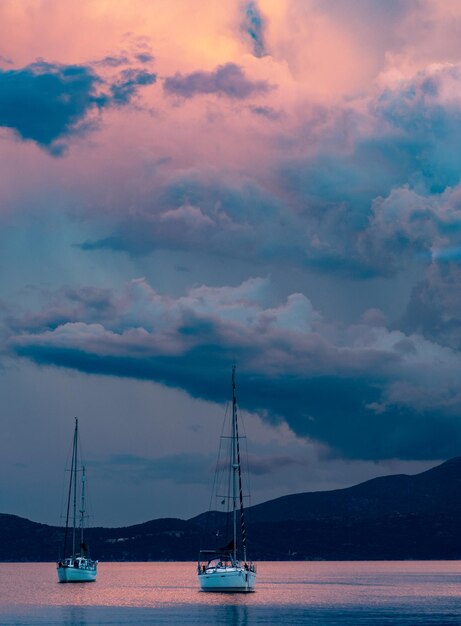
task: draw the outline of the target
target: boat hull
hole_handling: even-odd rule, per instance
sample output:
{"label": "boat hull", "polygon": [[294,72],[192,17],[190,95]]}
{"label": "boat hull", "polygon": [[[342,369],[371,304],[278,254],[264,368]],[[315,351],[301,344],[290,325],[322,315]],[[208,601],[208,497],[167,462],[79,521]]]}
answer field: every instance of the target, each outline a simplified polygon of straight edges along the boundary
{"label": "boat hull", "polygon": [[58,582],[62,583],[83,582],[92,582],[96,581],[96,577],[97,573],[96,567],[89,569],[83,569],[67,566],[63,567],[57,567]]}
{"label": "boat hull", "polygon": [[256,576],[255,572],[241,568],[226,569],[217,570],[210,572],[203,572],[198,575],[201,591],[220,592],[250,592],[254,591],[256,580]]}

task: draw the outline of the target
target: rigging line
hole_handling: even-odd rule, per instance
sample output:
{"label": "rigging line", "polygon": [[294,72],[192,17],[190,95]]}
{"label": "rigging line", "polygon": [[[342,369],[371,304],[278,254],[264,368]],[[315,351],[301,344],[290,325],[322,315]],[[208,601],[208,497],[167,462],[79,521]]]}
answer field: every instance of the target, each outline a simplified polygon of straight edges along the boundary
{"label": "rigging line", "polygon": [[[231,514],[233,510],[233,497],[228,497],[226,504],[226,515],[225,538],[226,545],[228,542],[231,534],[230,527],[232,522],[232,518]],[[226,490],[228,494],[232,494],[232,488],[233,472],[231,463],[225,463],[223,471],[223,476],[227,483],[227,487]],[[226,457],[228,459],[232,459],[232,438],[226,437],[227,450]],[[230,410],[226,415],[224,427],[228,428],[228,422],[230,422],[230,430],[232,427],[232,418]]]}
{"label": "rigging line", "polygon": [[242,544],[244,559],[246,562],[246,533],[244,513],[243,497],[242,484],[242,476],[240,458],[240,450],[238,428],[238,422],[237,417],[235,422],[236,434],[237,454],[238,476],[239,489],[240,511],[241,532],[242,538]]}
{"label": "rigging line", "polygon": [[[231,453],[231,439],[224,435],[224,432],[227,432],[231,418],[230,405],[228,401],[226,404],[225,415],[222,426],[219,447],[219,456],[217,468],[215,488],[216,505],[218,509],[218,498],[222,506],[222,498],[219,497],[219,490],[230,493],[230,488],[232,476],[231,466],[226,462]],[[231,502],[229,498],[224,498],[226,501],[226,508],[223,512],[225,517],[224,534],[224,542],[228,543],[230,520],[231,506]]]}
{"label": "rigging line", "polygon": [[221,455],[222,450],[221,450],[223,435],[224,430],[228,412],[229,405],[226,402],[225,415],[224,421],[221,427],[221,435],[219,441],[218,453],[217,454],[213,482],[212,490],[211,491],[208,509],[208,514],[205,519],[205,523],[204,532],[202,530],[202,540],[201,542],[203,546],[203,535],[207,536],[210,529],[211,517],[211,513],[214,499],[217,498],[217,491],[219,487],[218,483],[219,479],[219,471]]}
{"label": "rigging line", "polygon": [[[84,471],[87,479],[88,473],[88,464],[91,466],[92,463],[86,461],[85,449],[82,443],[80,432],[80,429],[78,432],[78,448],[80,464],[80,467],[77,468],[77,471],[82,472]],[[92,490],[88,488],[88,481],[85,479],[85,519],[88,520],[91,518],[94,518],[94,514],[90,514],[86,511],[94,511],[92,494]],[[85,527],[89,527],[89,523],[87,523]],[[91,469],[90,474],[91,476]]]}
{"label": "rigging line", "polygon": [[244,470],[245,485],[248,495],[243,497],[248,498],[247,511],[246,519],[247,523],[251,523],[251,508],[252,504],[251,499],[252,488],[251,483],[250,460],[248,449],[248,440],[246,434],[245,421],[243,417],[242,413],[240,413],[240,419],[241,425],[245,433],[243,438],[245,439],[244,444],[244,455],[245,472]]}
{"label": "rigging line", "polygon": [[[65,518],[65,510],[67,499],[66,500],[67,490],[67,478],[66,473],[70,470],[66,469],[69,467],[69,461],[71,457],[71,453],[73,448],[72,442],[68,448],[64,468],[65,466],[65,470],[62,476],[61,489],[60,505],[59,512],[59,526],[61,526],[63,521]],[[60,544],[59,548],[60,550],[62,546]]]}
{"label": "rigging line", "polygon": [[82,469],[82,474],[81,493],[80,516],[80,553],[81,555],[84,543],[83,535],[84,533],[85,508],[85,484],[86,476],[85,471],[85,467],[83,464]]}

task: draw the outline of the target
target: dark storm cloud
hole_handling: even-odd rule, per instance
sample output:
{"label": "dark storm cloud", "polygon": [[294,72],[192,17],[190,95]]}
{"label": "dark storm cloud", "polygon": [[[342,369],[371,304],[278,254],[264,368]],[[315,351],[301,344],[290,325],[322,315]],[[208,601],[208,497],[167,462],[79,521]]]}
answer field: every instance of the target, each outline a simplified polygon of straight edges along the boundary
{"label": "dark storm cloud", "polygon": [[20,69],[0,70],[0,126],[11,128],[24,140],[32,140],[51,151],[56,140],[72,132],[78,132],[79,125],[91,109],[105,106],[105,98],[97,94],[97,87],[101,84],[101,80],[89,67],[73,65],[65,66],[41,62],[37,62]]}
{"label": "dark storm cloud", "polygon": [[243,19],[241,26],[241,30],[249,41],[252,48],[253,55],[257,57],[264,57],[267,53],[264,37],[265,21],[263,16],[256,1],[251,0],[242,5]]}
{"label": "dark storm cloud", "polygon": [[[101,307],[94,308],[95,294],[82,294],[81,304],[88,298],[88,310],[80,305],[76,319],[42,329],[47,310],[38,314],[38,323],[31,317],[11,331],[9,350],[38,364],[60,366],[90,373],[150,380],[187,391],[191,396],[221,403],[229,397],[229,371],[234,362],[238,363],[238,402],[243,408],[260,413],[263,418],[272,422],[285,420],[296,434],[322,442],[334,453],[350,458],[372,459],[397,458],[410,459],[441,458],[455,454],[461,442],[461,426],[457,417],[461,409],[460,378],[461,355],[415,335],[408,335],[368,323],[344,327],[325,322],[303,295],[294,294],[277,306],[268,305],[268,282],[254,278],[237,287],[196,288],[177,299],[159,295],[142,280],[133,281],[123,293],[111,296],[111,311],[101,315]],[[58,318],[53,310],[50,320]],[[99,300],[107,301],[106,292]]]}
{"label": "dark storm cloud", "polygon": [[214,94],[228,97],[232,99],[245,99],[258,94],[264,94],[271,90],[272,86],[265,81],[261,80],[254,81],[250,80],[246,77],[242,68],[232,62],[218,66],[213,72],[198,71],[185,75],[178,73],[164,80],[164,89],[169,93],[184,98],[192,98],[198,95],[207,94]]}
{"label": "dark storm cloud", "polygon": [[[71,136],[85,133],[95,125],[89,118],[90,113],[112,106],[127,105],[140,88],[155,82],[155,74],[133,68],[124,70],[109,84],[89,66],[56,64],[40,61],[18,69],[0,70],[0,126],[10,128],[23,140],[31,140],[55,156],[60,156],[66,148],[66,140]],[[122,59],[115,57],[106,57],[102,64],[114,66]]]}
{"label": "dark storm cloud", "polygon": [[154,84],[156,81],[156,75],[148,71],[136,69],[127,69],[122,71],[116,83],[110,86],[110,90],[113,104],[124,105],[129,103],[132,98],[137,92],[140,86],[146,86]]}

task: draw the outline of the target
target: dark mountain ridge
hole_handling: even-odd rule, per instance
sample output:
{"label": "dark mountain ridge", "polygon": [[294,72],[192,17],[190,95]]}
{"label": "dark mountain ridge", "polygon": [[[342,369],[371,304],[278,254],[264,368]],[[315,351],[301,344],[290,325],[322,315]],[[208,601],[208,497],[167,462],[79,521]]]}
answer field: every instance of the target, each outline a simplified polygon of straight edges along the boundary
{"label": "dark mountain ridge", "polygon": [[317,519],[323,517],[353,517],[359,515],[365,519],[382,515],[397,514],[435,513],[447,510],[461,512],[461,457],[457,457],[417,475],[393,475],[375,478],[351,487],[332,491],[310,492],[285,496],[252,507],[251,516],[253,521],[263,521],[270,518],[272,521]]}
{"label": "dark mountain ridge", "polygon": [[[452,559],[461,557],[461,457],[457,457],[417,475],[394,475],[376,478],[348,488],[319,492],[309,492],[280,497],[248,508],[247,515],[251,557],[259,560],[323,559]],[[185,520],[170,518],[153,520],[142,524],[118,528],[91,528],[86,531],[86,538],[92,549],[92,556],[102,561],[119,560],[194,560],[200,547],[215,548],[217,529],[220,537],[225,536],[226,513],[213,512]],[[12,515],[0,514],[0,561],[52,561],[58,557],[63,535],[63,528],[40,524]]]}

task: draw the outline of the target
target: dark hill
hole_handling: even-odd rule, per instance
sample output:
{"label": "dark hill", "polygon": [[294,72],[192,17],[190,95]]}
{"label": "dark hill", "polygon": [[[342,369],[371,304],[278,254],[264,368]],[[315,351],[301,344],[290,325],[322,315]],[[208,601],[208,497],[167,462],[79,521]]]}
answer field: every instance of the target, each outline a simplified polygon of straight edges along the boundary
{"label": "dark hill", "polygon": [[[377,478],[349,488],[323,492],[304,493],[281,497],[252,507],[247,511],[249,544],[252,558],[261,560],[316,559],[461,559],[461,458],[457,457],[416,476],[396,475]],[[190,520],[160,519],[124,528],[92,528],[87,530],[86,536],[94,557],[102,561],[191,560],[196,558],[199,547],[216,547],[216,531],[220,530],[219,537],[225,537],[226,514],[214,512],[209,516],[202,514]],[[35,523],[13,515],[0,514],[0,561],[52,561],[59,557],[64,529]]]}
{"label": "dark hill", "polygon": [[358,517],[368,519],[386,515],[452,513],[461,514],[461,457],[457,457],[417,475],[394,475],[376,478],[349,488],[329,491],[302,493],[282,497],[251,507],[251,518],[253,522],[296,520],[307,520],[340,517],[344,519]]}

